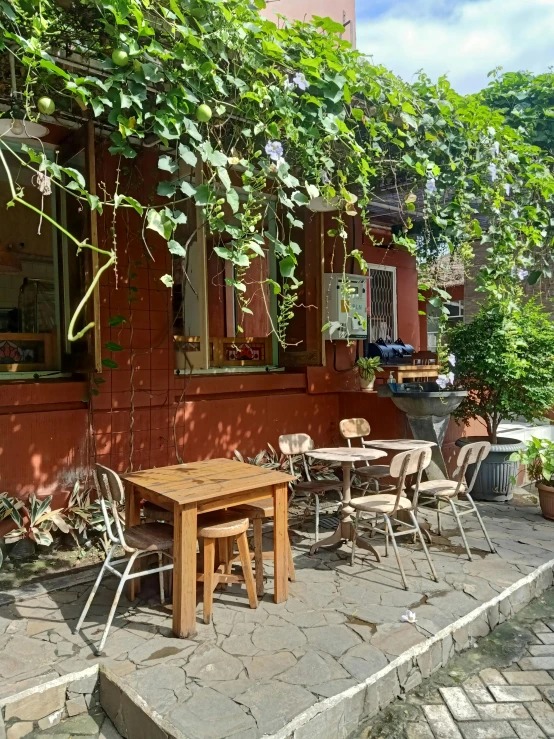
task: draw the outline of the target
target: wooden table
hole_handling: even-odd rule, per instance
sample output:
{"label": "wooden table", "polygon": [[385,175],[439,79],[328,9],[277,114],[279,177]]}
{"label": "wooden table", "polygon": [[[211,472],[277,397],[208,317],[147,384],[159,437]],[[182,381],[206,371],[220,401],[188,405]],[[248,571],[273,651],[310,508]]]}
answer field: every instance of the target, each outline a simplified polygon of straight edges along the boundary
{"label": "wooden table", "polygon": [[288,484],[293,478],[288,474],[227,459],[216,459],[135,472],[124,476],[126,488],[126,526],[140,524],[140,500],[145,499],[174,513],[173,631],[177,637],[185,638],[196,634],[196,579],[197,515],[272,497],[274,502],[274,600],[278,603],[288,599]]}
{"label": "wooden table", "polygon": [[[318,459],[340,462],[342,466],[343,476],[343,493],[341,515],[341,520],[336,530],[331,536],[316,543],[311,547],[310,554],[315,553],[319,547],[333,545],[345,540],[351,541],[354,534],[354,528],[352,522],[352,514],[354,510],[351,506],[351,471],[353,463],[361,461],[369,462],[386,456],[386,452],[370,449],[343,447],[337,448],[327,448],[317,449],[309,452],[309,456]],[[357,545],[370,551],[374,554],[379,563],[381,555],[365,540],[357,537],[356,541]]]}
{"label": "wooden table", "polygon": [[422,440],[404,439],[374,440],[367,440],[363,439],[362,444],[366,448],[378,449],[387,452],[401,452],[410,451],[426,447],[436,446],[435,442]]}

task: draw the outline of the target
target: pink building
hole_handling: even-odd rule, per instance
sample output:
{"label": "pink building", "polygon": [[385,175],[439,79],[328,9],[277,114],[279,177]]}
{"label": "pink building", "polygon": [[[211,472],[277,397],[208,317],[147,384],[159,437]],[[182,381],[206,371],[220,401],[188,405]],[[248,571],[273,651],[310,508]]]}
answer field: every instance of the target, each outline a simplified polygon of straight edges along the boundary
{"label": "pink building", "polygon": [[356,0],[266,0],[267,8],[261,12],[269,18],[276,19],[276,15],[282,15],[292,19],[309,20],[313,15],[329,17],[345,25],[345,31],[344,38],[348,40],[355,46],[356,42]]}

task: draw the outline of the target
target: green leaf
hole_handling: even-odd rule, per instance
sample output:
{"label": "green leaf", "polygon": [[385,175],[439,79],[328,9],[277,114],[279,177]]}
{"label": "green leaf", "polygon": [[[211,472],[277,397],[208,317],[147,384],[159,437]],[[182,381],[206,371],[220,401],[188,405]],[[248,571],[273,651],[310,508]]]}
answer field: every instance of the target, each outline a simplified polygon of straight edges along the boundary
{"label": "green leaf", "polygon": [[234,189],[230,189],[226,194],[226,199],[228,203],[231,208],[233,213],[237,213],[239,209],[240,205],[240,201],[238,193]]}
{"label": "green leaf", "polygon": [[187,181],[185,180],[181,182],[180,187],[181,191],[187,196],[189,197],[193,197],[196,193],[196,188]]}
{"label": "green leaf", "polygon": [[217,169],[218,177],[228,192],[231,188],[231,181],[227,170],[222,167]]}
{"label": "green leaf", "polygon": [[273,289],[273,293],[276,295],[281,293],[281,287],[278,283],[273,280],[268,278],[267,280],[266,278],[266,283],[271,285]]}
{"label": "green leaf", "polygon": [[173,277],[168,274],[164,274],[160,279],[165,286],[169,288],[174,286],[174,282]]}
{"label": "green leaf", "polygon": [[123,347],[118,344],[110,341],[105,343],[105,348],[110,351],[114,352],[118,352],[123,351]]}
{"label": "green leaf", "polygon": [[195,153],[188,147],[183,144],[180,144],[178,149],[180,158],[187,164],[192,167],[195,167],[197,163],[197,157]]}
{"label": "green leaf", "polygon": [[177,185],[175,181],[163,180],[158,182],[157,189],[157,194],[161,196],[172,197],[175,193]]}
{"label": "green leaf", "polygon": [[293,276],[295,270],[296,264],[296,260],[290,255],[279,261],[279,265],[280,273],[284,278],[289,278]]}
{"label": "green leaf", "polygon": [[158,169],[166,171],[172,173],[176,172],[178,168],[178,164],[171,157],[167,155],[159,156],[158,165]]}
{"label": "green leaf", "polygon": [[154,209],[149,209],[147,216],[147,228],[153,230],[162,236],[166,240],[168,241],[173,231],[173,224],[172,222],[165,212],[159,212]]}
{"label": "green leaf", "polygon": [[310,201],[308,197],[301,192],[300,191],[296,191],[292,193],[291,198],[296,204],[301,205],[305,205],[309,203]]}
{"label": "green leaf", "polygon": [[116,327],[124,323],[126,323],[126,319],[123,316],[119,315],[115,315],[117,316],[110,317],[109,320],[109,326],[114,327]]}
{"label": "green leaf", "polygon": [[542,276],[542,271],[540,270],[533,270],[529,275],[527,279],[528,284],[533,285],[537,283],[538,281]]}
{"label": "green leaf", "polygon": [[102,358],[101,362],[104,367],[111,369],[116,369],[118,368],[118,364],[113,359],[109,358]]}
{"label": "green leaf", "polygon": [[185,258],[187,253],[185,248],[175,240],[169,240],[168,245],[169,251],[175,256]]}

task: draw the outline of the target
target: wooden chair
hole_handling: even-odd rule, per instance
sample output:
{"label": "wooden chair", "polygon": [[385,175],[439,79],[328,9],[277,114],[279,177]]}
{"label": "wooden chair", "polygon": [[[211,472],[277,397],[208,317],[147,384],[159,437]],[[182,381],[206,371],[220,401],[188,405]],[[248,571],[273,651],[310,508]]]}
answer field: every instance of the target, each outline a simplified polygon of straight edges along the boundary
{"label": "wooden chair", "polygon": [[292,497],[298,492],[302,492],[314,497],[315,505],[315,541],[319,541],[320,497],[330,491],[337,491],[342,500],[342,482],[338,480],[312,480],[306,458],[315,447],[314,443],[309,435],[302,433],[283,435],[279,437],[280,452],[288,458],[291,475],[298,477],[294,470],[293,457],[298,456],[302,458],[303,469],[306,480],[293,482],[291,486]]}
{"label": "wooden chair", "polygon": [[[117,506],[124,502],[124,489],[120,477],[113,470],[96,463],[97,488],[108,537],[112,545],[98,576],[76,626],[76,632],[80,631],[102,579],[107,571],[120,578],[120,580],[102,637],[96,653],[101,654],[125,583],[130,579],[154,573],[159,573],[160,598],[162,605],[165,601],[164,586],[164,572],[173,569],[173,564],[162,565],[163,557],[172,558],[170,554],[173,546],[173,528],[164,524],[156,522],[143,524],[123,529],[121,523]],[[133,567],[138,559],[152,554],[157,553],[158,567],[133,572]],[[116,560],[112,559],[117,548],[121,547],[130,556]],[[121,564],[126,564],[123,573],[114,568]],[[115,529],[114,533],[109,511],[112,515]]]}
{"label": "wooden chair", "polygon": [[[339,425],[341,434],[350,448],[353,440],[359,439],[362,447],[364,447],[366,438],[370,433],[370,426],[366,419],[362,418],[352,418],[342,420]],[[355,474],[361,478],[367,489],[372,481],[376,492],[380,491],[379,480],[386,477],[390,477],[390,467],[387,465],[371,465],[367,462],[364,466],[354,468]]]}
{"label": "wooden chair", "polygon": [[[423,548],[434,580],[438,580],[436,572],[415,514],[417,509],[418,495],[423,470],[429,466],[432,452],[430,446],[419,449],[400,453],[393,458],[390,467],[390,477],[396,479],[397,483],[389,488],[394,494],[385,494],[381,493],[353,499],[350,504],[356,511],[350,565],[354,564],[356,540],[360,516],[363,513],[371,514],[376,520],[372,522],[374,531],[385,535],[385,556],[388,556],[388,541],[390,536],[405,589],[409,589],[396,541],[399,537],[409,535],[418,535]],[[409,500],[404,494],[406,479],[408,475],[415,475],[415,483],[413,489],[413,501]],[[399,510],[407,512],[413,524],[395,518]],[[378,525],[382,519],[385,525],[385,529],[379,529]],[[393,523],[398,526],[397,530],[393,530]]]}
{"label": "wooden chair", "polygon": [[[202,543],[204,570],[203,574],[197,575],[197,580],[203,583],[203,619],[206,624],[211,623],[213,607],[213,591],[219,584],[240,583],[245,583],[251,608],[257,608],[258,602],[255,583],[251,565],[251,559],[246,532],[249,527],[249,519],[245,517],[240,517],[236,512],[202,515],[198,521],[198,539]],[[233,551],[235,540],[238,546],[240,562],[243,571],[243,575],[233,575],[231,571],[233,560]],[[219,557],[220,561],[216,570],[216,541],[219,545]]]}
{"label": "wooden chair", "polygon": [[[491,552],[495,553],[495,549],[491,541],[480,514],[470,494],[474,486],[482,461],[488,456],[491,446],[489,442],[476,442],[462,447],[459,452],[454,480],[431,480],[421,483],[419,487],[419,496],[427,500],[419,503],[419,508],[431,507],[436,505],[438,529],[438,534],[441,535],[441,514],[454,516],[464,544],[469,560],[473,560],[462,523],[461,517],[465,515],[475,515],[479,523]],[[470,482],[467,485],[466,478],[467,468],[471,464],[475,466]],[[441,503],[446,503],[450,505],[452,511],[441,511]],[[459,499],[462,494],[463,500]]]}

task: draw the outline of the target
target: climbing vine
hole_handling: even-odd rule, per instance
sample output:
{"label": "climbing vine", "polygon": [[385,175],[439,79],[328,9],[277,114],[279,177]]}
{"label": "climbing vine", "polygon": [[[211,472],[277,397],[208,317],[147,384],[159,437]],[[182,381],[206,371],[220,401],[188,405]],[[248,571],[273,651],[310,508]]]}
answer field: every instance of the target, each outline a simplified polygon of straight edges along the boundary
{"label": "climbing vine", "polygon": [[[279,315],[273,329],[282,345],[286,345],[286,329],[297,306],[299,245],[291,239],[292,229],[302,227],[301,211],[321,199],[337,207],[336,226],[332,233],[345,253],[366,268],[361,251],[347,251],[348,217],[359,212],[366,229],[371,226],[370,204],[391,193],[403,224],[394,241],[424,261],[450,251],[468,259],[473,242],[486,243],[490,257],[480,273],[480,287],[505,305],[516,299],[522,273],[541,273],[544,253],[552,249],[551,205],[554,189],[550,157],[505,122],[502,111],[490,109],[481,98],[459,96],[444,78],[433,84],[424,74],[411,86],[355,50],[342,37],[344,27],[328,18],[314,17],[311,23],[265,20],[260,14],[265,0],[80,0],[1,0],[0,5],[0,57],[11,58],[24,85],[1,115],[35,122],[48,115],[59,121],[91,119],[110,140],[110,152],[120,163],[135,158],[143,147],[159,147],[157,188],[142,203],[125,191],[118,179],[113,193],[92,194],[80,173],[24,146],[21,154],[14,151],[6,137],[0,137],[0,161],[8,173],[4,149],[79,201],[80,206],[111,214],[114,225],[118,209],[133,209],[143,220],[145,228],[162,236],[171,254],[186,261],[195,234],[184,240],[180,236],[187,219],[187,202],[202,209],[202,226],[214,237],[214,251],[234,267],[226,282],[235,289],[242,316],[251,312],[247,290],[256,260],[265,259],[264,245],[270,241],[278,262],[278,279],[265,280],[278,297]],[[95,279],[117,264],[118,252],[126,246],[117,242],[115,227],[111,245],[100,247],[67,234],[78,249],[95,249],[103,260]],[[76,329],[80,314],[95,285],[85,293],[70,326],[70,341],[83,336],[92,324]],[[31,207],[22,188],[12,181],[12,202]],[[270,234],[266,226],[269,207],[274,209],[277,231]],[[171,287],[171,274],[161,279]]]}

